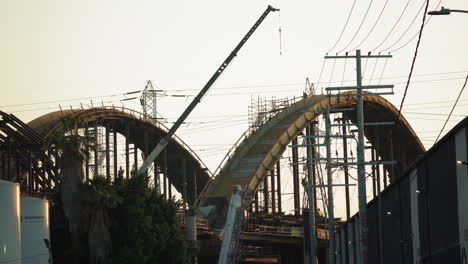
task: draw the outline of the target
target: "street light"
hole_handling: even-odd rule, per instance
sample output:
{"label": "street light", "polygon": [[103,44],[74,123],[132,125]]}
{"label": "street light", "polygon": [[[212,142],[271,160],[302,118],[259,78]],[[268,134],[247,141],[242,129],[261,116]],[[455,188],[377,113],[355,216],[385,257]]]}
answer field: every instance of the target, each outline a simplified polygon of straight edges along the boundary
{"label": "street light", "polygon": [[448,15],[452,12],[464,13],[468,13],[468,11],[462,10],[458,10],[450,9],[442,7],[441,6],[441,10],[437,11],[431,11],[427,13],[430,15]]}

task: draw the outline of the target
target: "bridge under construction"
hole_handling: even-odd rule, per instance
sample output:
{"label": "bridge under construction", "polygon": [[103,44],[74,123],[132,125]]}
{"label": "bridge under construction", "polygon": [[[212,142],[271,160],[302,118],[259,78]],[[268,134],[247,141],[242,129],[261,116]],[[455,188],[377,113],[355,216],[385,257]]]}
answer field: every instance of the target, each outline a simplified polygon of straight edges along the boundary
{"label": "bridge under construction", "polygon": [[[195,233],[200,263],[216,263],[234,186],[241,186],[244,194],[242,221],[236,222],[231,241],[239,246],[230,250],[230,257],[242,263],[302,263],[309,253],[307,247],[310,240],[310,219],[313,214],[318,259],[323,261],[327,258],[330,238],[328,196],[324,174],[325,164],[321,161],[324,156],[321,123],[322,109],[329,109],[336,124],[333,141],[353,140],[353,126],[337,126],[356,123],[355,115],[356,98],[352,96],[333,97],[313,94],[274,103],[255,116],[256,120],[233,147],[213,174],[190,147],[177,137],[173,137],[161,156],[156,159],[149,170],[154,187],[168,198],[178,193],[183,200],[187,210],[184,219],[185,231]],[[95,135],[100,147],[89,152],[85,159],[86,181],[98,174],[114,179],[120,175],[131,178],[131,173],[165,134],[168,128],[142,114],[130,109],[103,106],[87,109],[72,109],[53,112],[37,118],[26,124],[13,115],[1,112],[1,179],[20,183],[22,193],[32,196],[45,197],[54,191],[60,183],[60,172],[57,165],[58,151],[46,145],[46,138],[60,128],[62,115],[70,114],[83,120],[82,133]],[[402,117],[392,126],[365,126],[365,133],[367,141],[366,155],[371,163],[368,178],[371,200],[379,199],[382,193],[389,193],[405,174],[425,154],[425,149],[407,121]],[[364,94],[364,113],[368,123],[395,120],[398,113],[397,109],[381,96]],[[345,163],[336,171],[335,181],[347,177],[345,200],[337,203],[345,206],[346,215],[341,218],[333,218],[333,232],[349,229],[351,221],[356,221],[351,213],[349,189],[354,175],[351,169],[344,171]],[[332,153],[346,154],[350,162],[354,158],[349,144],[341,144],[339,149],[333,149]],[[345,250],[339,251],[345,235],[335,237],[334,251],[344,255]],[[292,191],[284,188],[285,177],[293,177]],[[292,196],[293,207],[285,210],[284,197]],[[293,158],[286,164],[280,160],[290,152]],[[313,201],[316,211],[310,215],[309,201]],[[292,175],[282,175],[285,166],[292,171]],[[309,192],[309,185],[315,185],[315,192]],[[308,157],[300,148],[310,149]],[[385,164],[383,160],[392,160],[396,162]],[[313,182],[308,182],[308,172]]]}

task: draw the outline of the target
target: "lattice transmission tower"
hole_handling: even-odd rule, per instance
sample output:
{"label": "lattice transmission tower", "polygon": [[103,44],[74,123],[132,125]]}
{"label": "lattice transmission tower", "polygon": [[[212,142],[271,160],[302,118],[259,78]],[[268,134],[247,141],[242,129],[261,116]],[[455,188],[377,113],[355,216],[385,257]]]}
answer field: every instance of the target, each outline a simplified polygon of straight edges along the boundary
{"label": "lattice transmission tower", "polygon": [[[140,103],[142,107],[143,111],[143,116],[144,120],[157,126],[157,93],[162,91],[154,89],[155,86],[151,80],[148,80],[140,98]],[[158,169],[151,164],[148,168],[148,175],[154,173],[155,175],[160,173]],[[155,182],[152,182],[157,190],[160,191],[160,186],[159,177],[155,177]],[[146,159],[145,154],[141,158]]]}
{"label": "lattice transmission tower", "polygon": [[153,84],[151,80],[148,80],[140,98],[140,102],[142,106],[144,117],[145,120],[154,124],[156,124],[157,116],[157,92],[160,92],[160,90],[155,90]]}

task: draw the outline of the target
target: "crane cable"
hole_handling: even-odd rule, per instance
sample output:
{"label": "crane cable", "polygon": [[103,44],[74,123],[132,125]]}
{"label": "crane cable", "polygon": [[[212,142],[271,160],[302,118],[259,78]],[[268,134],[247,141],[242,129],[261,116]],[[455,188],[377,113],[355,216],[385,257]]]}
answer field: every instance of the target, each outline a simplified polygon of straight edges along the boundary
{"label": "crane cable", "polygon": [[282,36],[281,19],[281,11],[279,11],[278,14],[278,23],[279,29],[278,27],[279,35],[279,54],[282,55]]}

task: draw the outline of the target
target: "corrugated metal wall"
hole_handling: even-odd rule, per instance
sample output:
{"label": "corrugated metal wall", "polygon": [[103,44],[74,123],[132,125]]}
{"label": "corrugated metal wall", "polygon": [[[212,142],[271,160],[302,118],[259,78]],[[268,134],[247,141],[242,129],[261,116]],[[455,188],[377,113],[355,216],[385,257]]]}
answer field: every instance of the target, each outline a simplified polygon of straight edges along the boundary
{"label": "corrugated metal wall", "polygon": [[[457,160],[467,161],[468,135],[466,126],[468,118],[447,136],[432,150],[428,151],[425,156],[414,165],[411,170],[385,190],[380,197],[375,199],[368,204],[369,248],[369,263],[382,263],[387,264],[402,263],[406,264],[419,263],[441,263],[446,264],[457,263],[468,264],[468,165],[457,165]],[[359,234],[358,230],[359,218],[357,214],[336,234],[337,250],[342,258],[338,263],[359,264]],[[348,257],[344,258],[346,254],[346,247],[348,251]]]}

